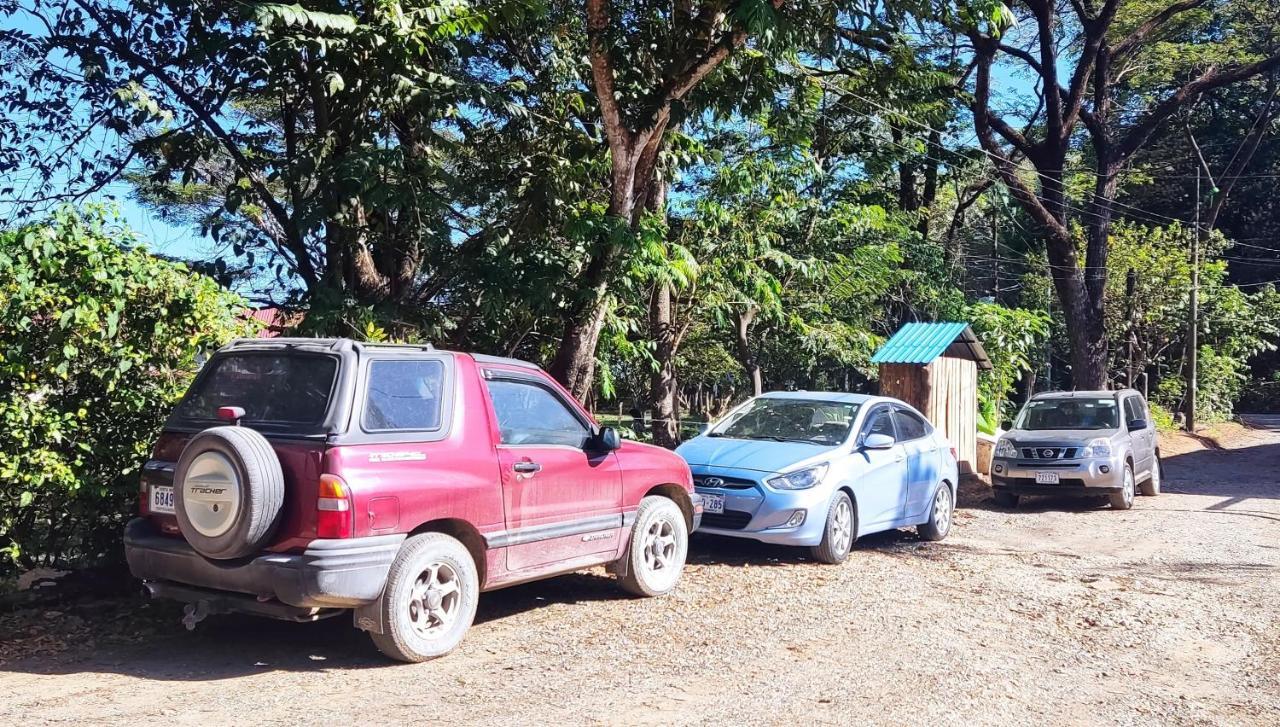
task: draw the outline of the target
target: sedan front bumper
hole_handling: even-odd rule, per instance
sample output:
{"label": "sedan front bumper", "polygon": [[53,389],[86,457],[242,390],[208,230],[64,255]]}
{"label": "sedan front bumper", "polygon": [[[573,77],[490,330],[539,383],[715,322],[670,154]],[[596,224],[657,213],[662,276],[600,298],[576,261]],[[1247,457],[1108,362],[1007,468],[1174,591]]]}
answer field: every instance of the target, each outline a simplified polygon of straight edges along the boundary
{"label": "sedan front bumper", "polygon": [[[796,546],[814,546],[821,542],[833,491],[833,487],[821,485],[807,490],[780,491],[767,487],[759,479],[761,473],[736,470],[718,470],[712,472],[695,467],[695,481],[705,481],[706,477],[717,477],[732,484],[726,487],[697,486],[697,491],[705,497],[711,495],[724,497],[724,513],[704,512],[701,526],[697,532],[732,537],[750,539],[765,543]],[[788,526],[798,511],[804,511],[804,521],[798,525]]]}

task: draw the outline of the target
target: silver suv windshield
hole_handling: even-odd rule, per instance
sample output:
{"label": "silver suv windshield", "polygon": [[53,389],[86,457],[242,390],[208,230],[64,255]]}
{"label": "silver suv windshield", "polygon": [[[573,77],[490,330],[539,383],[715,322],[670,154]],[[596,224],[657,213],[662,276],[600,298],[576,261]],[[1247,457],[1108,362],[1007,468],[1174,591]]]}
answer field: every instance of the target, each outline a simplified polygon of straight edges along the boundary
{"label": "silver suv windshield", "polygon": [[1034,400],[1028,403],[1015,422],[1015,429],[1030,431],[1049,430],[1098,430],[1115,429],[1119,427],[1119,411],[1116,401],[1112,398],[1063,398]]}

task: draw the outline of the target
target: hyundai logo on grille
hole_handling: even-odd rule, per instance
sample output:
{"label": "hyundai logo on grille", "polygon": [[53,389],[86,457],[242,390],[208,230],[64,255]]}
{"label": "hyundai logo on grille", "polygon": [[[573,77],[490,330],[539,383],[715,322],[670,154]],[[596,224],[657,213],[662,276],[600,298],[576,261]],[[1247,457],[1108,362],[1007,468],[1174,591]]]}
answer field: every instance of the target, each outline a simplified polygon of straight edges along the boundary
{"label": "hyundai logo on grille", "polygon": [[707,487],[716,488],[722,487],[724,483],[724,479],[717,477],[707,477],[702,480],[702,484]]}

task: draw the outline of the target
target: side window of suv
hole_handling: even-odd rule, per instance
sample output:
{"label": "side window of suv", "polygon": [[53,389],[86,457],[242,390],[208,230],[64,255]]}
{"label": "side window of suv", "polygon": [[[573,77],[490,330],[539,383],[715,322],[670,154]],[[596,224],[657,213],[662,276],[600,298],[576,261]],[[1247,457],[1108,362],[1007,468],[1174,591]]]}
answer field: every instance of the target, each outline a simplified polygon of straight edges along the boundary
{"label": "side window of suv", "polygon": [[383,360],[371,362],[369,366],[366,401],[361,424],[366,431],[409,430],[435,430],[441,426],[441,401],[444,366],[440,360]]}
{"label": "side window of suv", "polygon": [[900,441],[909,441],[922,438],[929,434],[930,427],[923,419],[914,413],[903,409],[894,408],[894,417]]}
{"label": "side window of suv", "polygon": [[1142,419],[1146,419],[1141,399],[1137,396],[1130,396],[1125,399],[1123,403],[1126,423],[1132,421]]}
{"label": "side window of suv", "polygon": [[867,422],[864,426],[862,434],[863,438],[872,434],[882,434],[896,440],[898,439],[895,432],[891,410],[886,406],[873,410],[868,416]]}
{"label": "side window of suv", "polygon": [[493,379],[486,382],[500,429],[502,443],[510,445],[562,445],[582,448],[590,433],[589,429],[555,393],[534,382],[511,379]]}

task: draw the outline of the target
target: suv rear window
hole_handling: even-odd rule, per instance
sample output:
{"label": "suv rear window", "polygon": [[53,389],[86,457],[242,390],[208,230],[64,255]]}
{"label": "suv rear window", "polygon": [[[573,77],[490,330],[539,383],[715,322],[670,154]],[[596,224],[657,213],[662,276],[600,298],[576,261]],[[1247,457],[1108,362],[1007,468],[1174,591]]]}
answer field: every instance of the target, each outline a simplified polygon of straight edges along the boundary
{"label": "suv rear window", "polygon": [[442,384],[444,367],[440,360],[416,360],[398,361],[385,360],[371,362],[368,377],[368,391],[362,421],[363,428],[367,431],[410,430],[434,430],[440,428]]}
{"label": "suv rear window", "polygon": [[208,364],[209,369],[200,376],[174,412],[175,419],[195,421],[216,421],[219,407],[238,406],[245,410],[244,422],[268,426],[297,427],[316,426],[323,421],[332,393],[337,369],[337,360],[331,357],[293,353],[245,353],[216,357]]}

